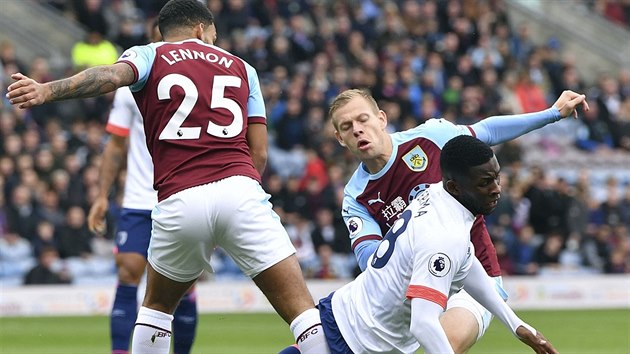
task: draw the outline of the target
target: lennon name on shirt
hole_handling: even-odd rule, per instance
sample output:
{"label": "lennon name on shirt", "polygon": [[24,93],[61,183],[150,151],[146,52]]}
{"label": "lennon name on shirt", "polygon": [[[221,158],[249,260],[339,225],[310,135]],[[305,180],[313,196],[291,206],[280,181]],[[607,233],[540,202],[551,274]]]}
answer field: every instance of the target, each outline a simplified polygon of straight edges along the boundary
{"label": "lennon name on shirt", "polygon": [[212,53],[205,53],[201,51],[194,50],[188,49],[178,49],[176,50],[172,50],[160,56],[165,61],[170,65],[173,65],[179,62],[187,60],[204,60],[213,63],[217,63],[227,68],[230,68],[234,61],[234,59],[223,56],[218,53],[210,52]]}

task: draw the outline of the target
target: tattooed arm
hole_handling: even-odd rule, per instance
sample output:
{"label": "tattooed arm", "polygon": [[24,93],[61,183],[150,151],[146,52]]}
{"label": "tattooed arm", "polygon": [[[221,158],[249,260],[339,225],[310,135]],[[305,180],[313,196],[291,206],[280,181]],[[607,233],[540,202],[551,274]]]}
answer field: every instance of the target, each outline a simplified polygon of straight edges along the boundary
{"label": "tattooed arm", "polygon": [[68,99],[92,97],[111,92],[122,86],[126,86],[132,84],[135,77],[134,72],[130,65],[125,63],[116,63],[112,65],[100,66],[87,69],[71,77],[42,84],[20,73],[13,74],[11,77],[16,81],[7,88],[8,92],[6,96],[9,100],[11,104],[16,105],[20,108],[27,108],[49,102]]}

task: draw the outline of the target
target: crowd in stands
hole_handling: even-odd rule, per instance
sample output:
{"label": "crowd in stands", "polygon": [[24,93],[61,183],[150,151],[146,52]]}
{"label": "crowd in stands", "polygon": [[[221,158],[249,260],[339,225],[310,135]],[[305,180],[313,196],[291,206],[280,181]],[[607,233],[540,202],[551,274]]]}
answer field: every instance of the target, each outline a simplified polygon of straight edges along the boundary
{"label": "crowd in stands", "polygon": [[[388,116],[390,131],[409,129],[433,117],[443,117],[458,124],[471,124],[489,116],[537,111],[548,108],[565,88],[586,93],[592,111],[562,123],[495,148],[502,168],[503,193],[498,209],[487,220],[505,275],[521,275],[583,273],[630,273],[630,175],[620,166],[598,166],[596,161],[622,161],[630,155],[630,67],[600,75],[598,82],[583,82],[576,57],[562,53],[562,43],[554,39],[540,43],[532,40],[529,26],[512,27],[502,0],[347,1],[299,0],[208,0],[219,33],[217,45],[245,59],[258,70],[267,107],[270,150],[264,185],[294,244],[306,277],[325,279],[355,277],[357,269],[340,211],[344,185],[358,164],[354,157],[337,143],[327,116],[328,102],[345,88],[368,87]],[[3,81],[0,108],[0,279],[5,284],[89,282],[115,275],[112,249],[125,175],[121,175],[112,196],[106,235],[94,235],[86,228],[86,214],[97,192],[98,172],[102,150],[108,137],[104,129],[113,95],[50,104],[26,110],[14,109],[4,98],[10,74],[19,71],[39,81],[49,81],[85,67],[114,62],[123,49],[147,42],[147,32],[164,1],[142,0],[40,0],[41,5],[52,7],[81,24],[89,34],[68,55],[68,69],[62,73],[53,73],[44,57],[24,63],[10,41],[0,43],[0,59]],[[219,249],[215,256],[215,278],[243,276]],[[555,156],[558,164],[575,155],[575,164],[556,169],[546,161]],[[625,10],[625,24],[629,18],[627,3],[618,2]],[[589,3],[602,9],[600,0]],[[585,159],[593,165],[579,165]]]}

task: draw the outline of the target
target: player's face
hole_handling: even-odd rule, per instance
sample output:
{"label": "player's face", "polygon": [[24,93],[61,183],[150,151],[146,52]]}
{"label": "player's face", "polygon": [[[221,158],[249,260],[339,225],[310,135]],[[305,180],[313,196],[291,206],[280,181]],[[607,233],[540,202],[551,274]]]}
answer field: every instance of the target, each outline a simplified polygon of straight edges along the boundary
{"label": "player's face", "polygon": [[495,156],[493,156],[490,161],[484,164],[473,167],[469,170],[469,176],[457,182],[459,189],[459,196],[458,200],[469,210],[476,215],[488,215],[496,208],[500,195],[501,190],[500,181],[500,166]]}
{"label": "player's face", "polygon": [[374,112],[373,108],[364,97],[358,96],[348,101],[345,105],[338,108],[332,117],[333,123],[335,127],[335,136],[341,145],[348,148],[354,155],[358,157],[364,162],[371,159],[377,158],[385,153],[385,141],[389,138],[385,128],[387,124],[387,119],[385,113],[381,110]]}

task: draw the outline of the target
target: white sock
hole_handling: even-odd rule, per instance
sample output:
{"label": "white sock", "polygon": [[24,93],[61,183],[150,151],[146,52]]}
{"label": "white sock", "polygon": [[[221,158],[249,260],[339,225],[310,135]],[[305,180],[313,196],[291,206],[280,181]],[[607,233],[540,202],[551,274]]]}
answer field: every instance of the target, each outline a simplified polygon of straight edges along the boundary
{"label": "white sock", "polygon": [[171,327],[173,316],[162,312],[150,309],[146,307],[141,307],[138,313],[133,333],[131,354],[169,354],[172,334]]}
{"label": "white sock", "polygon": [[296,339],[296,342],[302,354],[328,354],[330,353],[321,322],[319,310],[315,309],[310,309],[305,311],[295,318],[290,325],[290,328]]}

